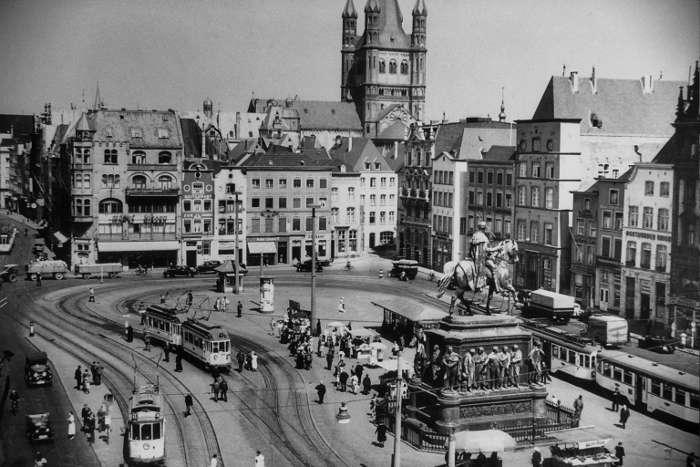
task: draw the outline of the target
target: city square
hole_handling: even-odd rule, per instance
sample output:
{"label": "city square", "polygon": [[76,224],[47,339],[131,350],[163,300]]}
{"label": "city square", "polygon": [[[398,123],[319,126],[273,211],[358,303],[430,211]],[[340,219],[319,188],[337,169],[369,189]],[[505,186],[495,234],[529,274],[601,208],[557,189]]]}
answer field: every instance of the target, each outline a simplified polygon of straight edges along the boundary
{"label": "city square", "polygon": [[[546,31],[519,18],[532,14],[535,3],[433,0],[310,1],[302,8],[280,0],[228,2],[29,2],[4,2],[1,35],[11,47],[1,54],[11,70],[0,81],[5,100],[0,108],[0,436],[0,465],[335,466],[696,466],[700,435],[700,343],[697,338],[700,300],[700,4],[692,1],[640,2],[634,19],[628,0],[571,5],[545,0],[554,25]],[[59,20],[71,15],[83,17],[82,27],[69,31]],[[61,67],[56,61],[78,56],[78,68]],[[221,47],[223,36],[246,47]],[[268,36],[288,36],[272,47]]]}

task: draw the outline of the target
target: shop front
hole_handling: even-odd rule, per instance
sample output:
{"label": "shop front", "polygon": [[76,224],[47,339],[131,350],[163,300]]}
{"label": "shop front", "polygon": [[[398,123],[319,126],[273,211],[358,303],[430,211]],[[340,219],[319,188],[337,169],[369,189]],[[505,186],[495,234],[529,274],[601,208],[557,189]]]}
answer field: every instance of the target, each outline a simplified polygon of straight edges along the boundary
{"label": "shop front", "polygon": [[111,263],[118,262],[130,268],[135,268],[139,266],[146,267],[166,267],[171,264],[177,264],[179,245],[175,239],[170,241],[143,241],[99,242],[97,246],[98,258],[98,263]]}

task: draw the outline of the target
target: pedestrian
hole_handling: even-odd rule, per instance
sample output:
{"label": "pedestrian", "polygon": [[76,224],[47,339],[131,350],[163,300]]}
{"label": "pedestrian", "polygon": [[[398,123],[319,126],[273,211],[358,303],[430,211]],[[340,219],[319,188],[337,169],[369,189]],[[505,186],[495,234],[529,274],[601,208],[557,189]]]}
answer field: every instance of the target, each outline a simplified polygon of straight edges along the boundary
{"label": "pedestrian", "polygon": [[539,448],[535,447],[531,457],[531,461],[532,467],[541,467],[542,465],[542,455]]}
{"label": "pedestrian", "polygon": [[143,341],[144,339],[144,351],[148,351],[147,352],[151,350],[150,343],[151,345],[151,339],[150,334],[147,330],[144,334]]}
{"label": "pedestrian", "polygon": [[242,317],[242,314],[243,306],[240,300],[239,300],[237,304],[237,317],[240,318]]}
{"label": "pedestrian", "polygon": [[91,385],[90,382],[90,374],[88,368],[84,369],[82,381],[83,383],[83,391],[85,394],[89,394]]}
{"label": "pedestrian", "polygon": [[91,412],[91,410],[87,404],[84,404],[83,409],[82,407],[81,413],[82,427],[83,431],[86,431],[86,429],[88,417]]}
{"label": "pedestrian", "polygon": [[89,302],[95,302],[95,292],[93,287],[90,287],[89,290]]}
{"label": "pedestrian", "polygon": [[163,354],[164,356],[163,361],[165,362],[169,362],[170,345],[169,343],[165,343],[163,346]]}
{"label": "pedestrian", "polygon": [[376,394],[373,394],[371,400],[370,398],[369,406],[367,414],[369,417],[371,423],[375,418],[376,414],[377,402]]}
{"label": "pedestrian", "polygon": [[42,285],[42,278],[40,273],[36,274],[36,285],[37,287],[41,287]]}
{"label": "pedestrian", "polygon": [[91,411],[89,415],[87,420],[87,424],[88,442],[92,444],[95,440],[95,435],[96,421],[94,413]]}
{"label": "pedestrian", "polygon": [[320,319],[318,319],[316,325],[316,335],[320,336],[322,334],[322,330],[321,323]]}
{"label": "pedestrian", "polygon": [[339,374],[339,378],[340,386],[339,390],[344,393],[346,390],[348,378],[348,373],[344,370],[346,369],[342,369]]}
{"label": "pedestrian", "polygon": [[41,454],[39,451],[36,451],[34,458],[34,467],[43,467],[48,463],[47,459],[43,456]]}
{"label": "pedestrian", "polygon": [[177,372],[181,372],[183,371],[182,366],[182,347],[181,345],[177,347],[176,360],[176,366],[175,371]]}
{"label": "pedestrian", "polygon": [[356,374],[352,374],[352,375],[349,382],[350,388],[350,392],[354,394],[358,394],[360,389],[359,390],[360,387],[358,378]]}
{"label": "pedestrian", "polygon": [[140,318],[140,325],[142,326],[146,324],[146,307],[144,303],[140,302],[139,304],[138,311]]}
{"label": "pedestrian", "polygon": [[322,380],[315,388],[317,392],[318,396],[318,402],[319,404],[323,404],[326,391],[326,387],[323,383]]}
{"label": "pedestrian", "polygon": [[165,292],[160,295],[160,304],[165,304],[167,295],[167,292]]}
{"label": "pedestrian", "polygon": [[92,384],[96,384],[96,362],[94,361],[90,364],[90,368],[91,380]]}
{"label": "pedestrian", "polygon": [[213,455],[210,461],[210,467],[217,467],[219,466],[219,462],[217,454],[213,454]]}
{"label": "pedestrian", "polygon": [[186,408],[185,415],[186,417],[190,415],[191,415],[191,409],[193,405],[193,398],[191,394],[192,393],[189,393],[185,395],[185,402]]}
{"label": "pedestrian", "polygon": [[108,409],[105,413],[104,418],[103,425],[104,423],[104,439],[107,444],[109,444],[111,431],[111,421],[112,423],[110,411]]}
{"label": "pedestrian", "polygon": [[618,411],[620,402],[621,396],[619,389],[619,386],[616,386],[614,392],[612,396],[612,410],[616,412]]}
{"label": "pedestrian", "polygon": [[371,391],[372,385],[370,377],[368,373],[365,373],[364,377],[362,381],[363,389],[363,394],[367,395]]}
{"label": "pedestrian", "polygon": [[344,298],[341,296],[339,300],[338,310],[340,313],[344,313],[345,311]]}
{"label": "pedestrian", "polygon": [[69,411],[68,413],[67,420],[67,435],[69,439],[74,439],[76,432],[75,417],[73,413]]}
{"label": "pedestrian", "polygon": [[76,384],[75,389],[80,390],[82,387],[82,376],[83,374],[82,369],[80,365],[79,364],[74,373],[74,378],[76,382]]}
{"label": "pedestrian", "polygon": [[220,398],[222,401],[227,402],[227,397],[228,385],[226,381],[222,376],[221,379],[219,386]]}
{"label": "pedestrian", "polygon": [[240,373],[243,371],[246,358],[245,359],[245,355],[242,350],[239,349],[238,354],[237,352],[238,372]]}
{"label": "pedestrian", "polygon": [[574,412],[574,418],[577,424],[577,426],[580,421],[580,420],[583,408],[584,407],[582,395],[579,395],[577,399],[576,398],[573,404]]}
{"label": "pedestrian", "polygon": [[331,370],[333,361],[334,359],[334,349],[331,345],[328,350],[327,355],[326,353],[327,370]]}
{"label": "pedestrian", "polygon": [[384,447],[384,444],[387,438],[386,435],[387,428],[385,424],[381,422],[380,422],[377,427],[375,432],[377,435],[377,445],[382,448]]}
{"label": "pedestrian", "polygon": [[258,450],[256,453],[256,456],[254,460],[255,464],[254,463],[255,467],[264,467],[265,465],[265,459],[263,454]]}
{"label": "pedestrian", "polygon": [[258,365],[258,358],[257,354],[253,351],[251,351],[251,370],[253,371],[257,371]]}
{"label": "pedestrian", "polygon": [[615,457],[617,457],[618,461],[616,464],[618,466],[622,466],[623,464],[623,460],[626,454],[623,446],[622,442],[618,442],[617,446],[615,446]]}
{"label": "pedestrian", "polygon": [[220,390],[220,383],[218,378],[219,377],[215,378],[211,385],[211,393],[213,394],[213,398],[214,402],[218,402],[218,398]]}
{"label": "pedestrian", "polygon": [[189,308],[193,303],[193,295],[191,291],[192,290],[188,290],[186,297],[186,303]]}
{"label": "pedestrian", "polygon": [[622,429],[626,429],[626,423],[629,418],[630,414],[630,410],[629,409],[625,403],[623,403],[621,407],[620,414],[620,422]]}

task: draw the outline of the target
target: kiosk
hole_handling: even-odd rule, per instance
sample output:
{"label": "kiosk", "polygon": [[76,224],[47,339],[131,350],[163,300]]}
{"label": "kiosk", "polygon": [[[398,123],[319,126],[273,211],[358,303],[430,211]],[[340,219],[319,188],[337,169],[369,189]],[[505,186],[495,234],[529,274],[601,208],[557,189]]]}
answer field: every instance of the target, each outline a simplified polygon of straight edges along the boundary
{"label": "kiosk", "polygon": [[[218,276],[216,286],[217,292],[222,293],[234,293],[236,289],[236,282],[235,267],[232,260],[227,260],[217,267],[215,270]],[[241,283],[239,288],[242,293],[243,290],[242,280],[243,273],[242,275],[239,269],[238,279]]]}
{"label": "kiosk", "polygon": [[260,279],[260,311],[264,313],[270,313],[274,312],[274,278],[267,276],[261,276]]}

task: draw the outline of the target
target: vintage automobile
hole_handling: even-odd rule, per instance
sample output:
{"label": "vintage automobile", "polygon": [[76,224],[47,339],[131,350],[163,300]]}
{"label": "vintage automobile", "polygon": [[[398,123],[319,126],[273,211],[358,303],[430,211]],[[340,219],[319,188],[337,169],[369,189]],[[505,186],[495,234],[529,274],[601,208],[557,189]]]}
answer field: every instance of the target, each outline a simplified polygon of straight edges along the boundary
{"label": "vintage automobile", "polygon": [[49,418],[50,414],[47,412],[43,413],[26,415],[26,435],[30,442],[51,441],[54,437],[54,433]]}
{"label": "vintage automobile", "polygon": [[[201,274],[213,273],[217,273],[216,268],[222,264],[222,261],[216,260],[210,260],[206,261],[197,267],[197,272]],[[238,266],[240,274],[246,275],[248,272],[246,265],[240,262]]]}
{"label": "vintage automobile", "polygon": [[165,278],[173,278],[177,276],[186,276],[193,277],[199,272],[195,268],[190,266],[184,265],[180,265],[176,266],[170,266],[165,270],[164,270],[163,274]]}
{"label": "vintage automobile", "polygon": [[53,379],[53,375],[45,352],[34,352],[26,356],[25,363],[25,382],[28,387],[35,386],[48,386],[52,385]]}
{"label": "vintage automobile", "polygon": [[0,281],[7,282],[16,282],[17,280],[18,268],[20,267],[16,264],[6,264],[0,271]]}
{"label": "vintage automobile", "polygon": [[638,346],[641,348],[647,349],[654,352],[665,354],[673,354],[675,350],[674,340],[664,339],[663,337],[647,335],[638,341]]}
{"label": "vintage automobile", "polygon": [[[297,272],[311,272],[312,270],[312,261],[311,259],[307,259],[306,261],[300,262],[296,265]],[[316,262],[316,272],[321,272],[323,271],[323,267],[320,262]]]}
{"label": "vintage automobile", "polygon": [[[393,266],[389,276],[394,277],[408,279],[413,280],[416,278],[418,271],[418,262],[414,260],[400,259],[402,260],[393,261]],[[405,271],[405,275],[401,274]]]}

